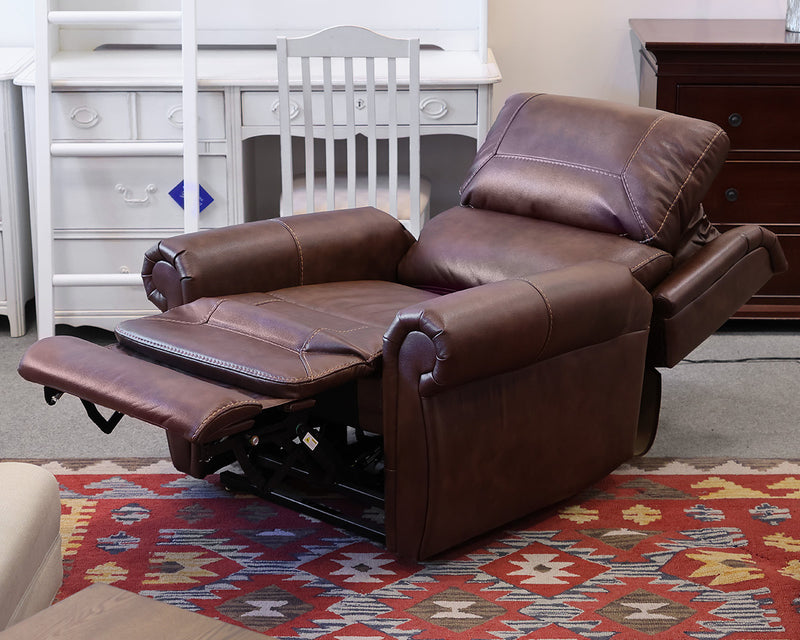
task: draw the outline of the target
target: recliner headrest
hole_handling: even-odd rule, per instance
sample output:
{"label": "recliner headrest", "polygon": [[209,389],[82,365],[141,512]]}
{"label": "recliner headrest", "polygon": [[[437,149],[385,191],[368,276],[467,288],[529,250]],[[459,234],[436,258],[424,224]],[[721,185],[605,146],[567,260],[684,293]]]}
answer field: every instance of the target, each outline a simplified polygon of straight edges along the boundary
{"label": "recliner headrest", "polygon": [[460,192],[463,205],[515,214],[628,237],[672,253],[678,249],[682,236],[695,224],[700,203],[726,157],[730,142],[722,129],[712,123],[667,112],[597,100],[542,94],[515,94],[508,99],[482,145]]}

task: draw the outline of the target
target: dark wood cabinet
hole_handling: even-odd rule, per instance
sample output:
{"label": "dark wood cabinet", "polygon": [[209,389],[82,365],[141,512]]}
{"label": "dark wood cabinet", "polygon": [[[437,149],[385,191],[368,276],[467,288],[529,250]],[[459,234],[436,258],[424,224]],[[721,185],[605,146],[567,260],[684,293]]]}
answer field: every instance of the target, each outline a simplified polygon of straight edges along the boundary
{"label": "dark wood cabinet", "polygon": [[660,20],[634,19],[629,22],[639,48],[640,104],[712,121],[724,128],[731,140],[731,149],[727,162],[703,201],[709,216],[721,232],[741,224],[753,223],[765,226],[777,234],[789,261],[789,271],[774,278],[740,310],[736,317],[765,318],[800,318],[800,138],[800,34],[785,32],[784,20]]}

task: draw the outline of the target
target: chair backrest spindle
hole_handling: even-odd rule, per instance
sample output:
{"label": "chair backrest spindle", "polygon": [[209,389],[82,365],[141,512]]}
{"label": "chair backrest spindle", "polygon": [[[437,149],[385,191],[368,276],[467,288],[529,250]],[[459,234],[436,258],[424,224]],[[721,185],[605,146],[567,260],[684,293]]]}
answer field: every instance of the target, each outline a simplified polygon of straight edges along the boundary
{"label": "chair backrest spindle", "polygon": [[[421,219],[419,136],[419,39],[387,38],[362,27],[344,26],[330,28],[308,36],[293,38],[278,37],[278,46],[282,189],[281,215],[290,215],[299,212],[299,200],[305,191],[305,211],[317,211],[314,152],[314,138],[325,140],[325,187],[324,208],[358,207],[367,204],[387,209],[396,219],[401,217],[401,190],[410,203],[403,202],[403,215],[409,229],[418,235]],[[291,133],[305,136],[305,189],[296,191],[291,157]],[[289,58],[300,58],[302,90],[302,111],[293,114],[291,105],[301,111],[292,100],[289,78]],[[408,177],[400,180],[399,137],[409,137]],[[366,138],[366,177],[365,184],[359,181],[358,169],[364,170],[356,155],[364,150],[357,139],[360,134]],[[339,158],[339,168],[346,173],[346,180],[337,179],[337,141],[347,158]],[[378,138],[386,138],[386,161],[379,158]],[[408,83],[406,91],[404,71],[397,62],[401,60],[408,61]],[[378,172],[387,166],[388,177],[379,179]],[[322,112],[322,117],[314,112],[315,107]]]}

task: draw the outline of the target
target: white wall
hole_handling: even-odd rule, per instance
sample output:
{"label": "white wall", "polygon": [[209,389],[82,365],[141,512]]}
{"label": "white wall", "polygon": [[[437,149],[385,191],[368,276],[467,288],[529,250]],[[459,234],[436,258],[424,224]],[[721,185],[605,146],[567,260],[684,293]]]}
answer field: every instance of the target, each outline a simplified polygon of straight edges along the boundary
{"label": "white wall", "polygon": [[786,0],[489,0],[489,45],[493,50],[503,77],[503,82],[494,88],[495,112],[509,94],[521,91],[538,91],[607,99],[634,104],[638,102],[637,76],[634,51],[628,24],[629,18],[785,18]]}
{"label": "white wall", "polygon": [[[495,54],[504,79],[495,89],[495,110],[512,93],[522,91],[540,91],[609,99],[632,103],[637,102],[635,57],[628,27],[628,18],[784,18],[787,0],[489,0],[489,43]],[[0,0],[0,46],[32,46],[34,37],[34,0]]]}
{"label": "white wall", "polygon": [[0,46],[33,46],[34,38],[34,14],[35,0],[0,0]]}

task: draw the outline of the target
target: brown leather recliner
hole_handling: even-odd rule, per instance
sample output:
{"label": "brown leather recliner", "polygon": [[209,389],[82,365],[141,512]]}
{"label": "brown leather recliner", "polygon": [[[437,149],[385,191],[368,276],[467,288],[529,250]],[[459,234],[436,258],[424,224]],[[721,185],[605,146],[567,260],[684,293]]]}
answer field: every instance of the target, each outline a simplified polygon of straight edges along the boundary
{"label": "brown leather recliner", "polygon": [[[165,239],[147,253],[143,269],[144,288],[163,313],[122,323],[117,330],[118,345],[108,349],[64,335],[41,340],[29,349],[18,368],[24,377],[43,386],[51,404],[62,391],[82,398],[94,422],[109,432],[124,413],[157,425],[166,430],[174,465],[199,478],[238,460],[245,478],[224,473],[224,483],[247,489],[384,540],[389,550],[407,558],[424,558],[574,494],[650,444],[657,420],[660,392],[656,367],[674,365],[719,326],[786,263],[774,234],[755,226],[717,235],[699,204],[727,154],[727,137],[716,125],[672,114],[597,101],[540,94],[512,96],[507,102],[479,152],[462,189],[462,205],[433,217],[416,242],[393,217],[365,208],[262,221]],[[300,496],[307,483],[317,483],[385,507],[385,528],[374,527]],[[95,404],[116,410],[109,420],[98,414]]]}

